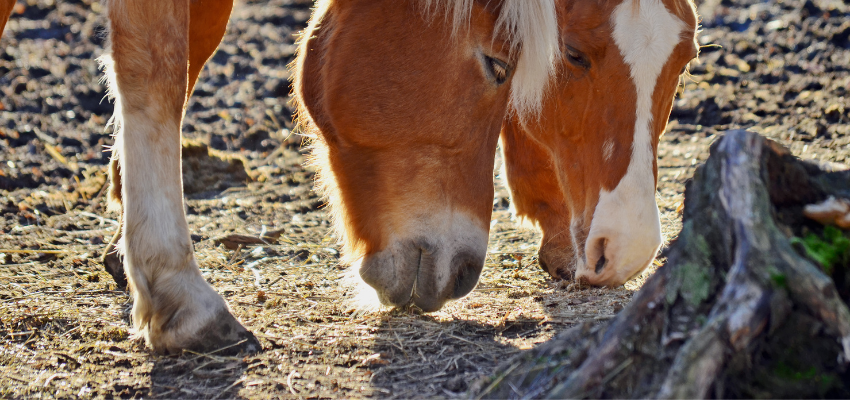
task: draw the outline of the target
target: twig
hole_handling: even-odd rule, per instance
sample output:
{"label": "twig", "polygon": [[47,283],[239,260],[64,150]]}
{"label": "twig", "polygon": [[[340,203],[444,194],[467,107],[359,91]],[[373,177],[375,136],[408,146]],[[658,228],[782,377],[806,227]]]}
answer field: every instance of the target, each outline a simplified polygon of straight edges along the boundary
{"label": "twig", "polygon": [[16,376],[11,374],[6,374],[5,376],[10,379],[24,383],[29,383],[30,381]]}
{"label": "twig", "polygon": [[243,377],[236,381],[232,384],[227,387],[212,399],[217,399],[221,397],[234,387],[248,379],[246,378],[248,377]]}
{"label": "twig", "polygon": [[479,394],[476,398],[476,400],[480,400],[487,394],[491,391],[507,376],[515,369],[521,365],[520,363],[515,363],[510,367],[506,370],[498,375],[488,387]]}
{"label": "twig", "polygon": [[27,249],[22,250],[14,249],[0,249],[0,253],[4,253],[27,254],[60,254],[69,252],[68,250],[54,249],[31,250]]}
{"label": "twig", "polygon": [[243,338],[243,340],[221,348],[205,353],[192,351],[190,350],[184,350],[188,353],[196,355],[203,357],[206,357],[215,359],[216,357],[226,359],[233,359],[237,357],[233,357],[219,356],[214,354],[233,347],[238,346],[246,342],[248,340]]}
{"label": "twig", "polygon": [[293,369],[288,375],[286,380],[288,389],[293,395],[297,395],[298,393],[299,392],[295,391],[292,385],[292,378],[297,374],[298,374],[296,370]]}
{"label": "twig", "polygon": [[98,219],[103,225],[106,221],[116,226],[120,225],[118,221],[100,216],[96,214],[84,211],[80,211],[76,214],[89,217],[96,219]]}
{"label": "twig", "polygon": [[68,376],[68,374],[62,373],[55,373],[48,378],[43,385],[43,387],[48,387],[52,380],[59,378],[64,378]]}

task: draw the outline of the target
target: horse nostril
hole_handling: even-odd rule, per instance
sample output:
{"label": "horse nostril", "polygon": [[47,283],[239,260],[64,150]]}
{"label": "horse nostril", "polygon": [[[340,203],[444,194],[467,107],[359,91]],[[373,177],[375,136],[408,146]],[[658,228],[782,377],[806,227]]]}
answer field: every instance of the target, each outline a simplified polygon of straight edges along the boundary
{"label": "horse nostril", "polygon": [[596,274],[600,274],[606,265],[607,264],[607,260],[604,255],[601,255],[596,264],[595,271]]}
{"label": "horse nostril", "polygon": [[595,273],[600,274],[607,264],[608,261],[605,256],[605,252],[607,241],[606,239],[599,239],[597,242],[597,251],[600,256],[597,261],[595,267]]}
{"label": "horse nostril", "polygon": [[473,290],[477,283],[483,266],[483,260],[479,260],[479,258],[472,254],[461,252],[454,257],[453,264],[457,266],[454,285],[451,298],[456,299],[461,298]]}

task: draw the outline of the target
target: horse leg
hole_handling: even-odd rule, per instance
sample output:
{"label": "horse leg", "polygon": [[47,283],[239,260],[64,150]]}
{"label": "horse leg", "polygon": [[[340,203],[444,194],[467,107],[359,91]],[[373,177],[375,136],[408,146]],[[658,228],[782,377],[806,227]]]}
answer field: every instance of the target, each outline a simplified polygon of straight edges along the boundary
{"label": "horse leg", "polygon": [[501,144],[504,166],[504,173],[511,195],[512,204],[517,216],[539,225],[543,232],[543,236],[540,246],[538,259],[541,267],[556,279],[572,279],[575,268],[569,209],[560,188],[551,158],[548,152],[524,132],[517,122],[509,120],[504,123],[501,135]]}
{"label": "horse leg", "polygon": [[115,97],[116,151],[120,179],[123,237],[118,245],[125,257],[129,287],[134,296],[133,315],[134,327],[158,353],[175,353],[185,349],[209,351],[228,347],[227,352],[257,351],[261,348],[255,337],[232,316],[225,302],[203,278],[195,260],[184,211],[182,188],[180,130],[188,86],[190,0],[109,0],[108,5],[110,49],[102,59],[109,82],[110,92]]}
{"label": "horse leg", "polygon": [[[202,68],[215,51],[224,35],[233,4],[233,0],[198,0],[190,2],[189,41],[188,80],[187,101],[190,97]],[[118,255],[117,246],[121,236],[120,228],[113,236],[102,255],[101,260],[107,272],[111,275],[121,289],[126,288],[127,283],[123,265]],[[115,153],[110,161],[109,172],[110,189],[108,193],[110,208],[121,212],[121,195],[120,166]]]}
{"label": "horse leg", "polygon": [[[106,248],[101,258],[101,260],[106,270],[113,278],[120,289],[125,290],[127,286],[127,280],[123,263],[119,257],[118,250],[118,245],[122,235],[122,229],[118,228]],[[123,225],[123,217],[121,192],[122,192],[120,165],[118,158],[119,152],[113,150],[108,169],[108,181],[110,185],[107,195],[108,201],[108,209],[119,212],[119,227]]]}

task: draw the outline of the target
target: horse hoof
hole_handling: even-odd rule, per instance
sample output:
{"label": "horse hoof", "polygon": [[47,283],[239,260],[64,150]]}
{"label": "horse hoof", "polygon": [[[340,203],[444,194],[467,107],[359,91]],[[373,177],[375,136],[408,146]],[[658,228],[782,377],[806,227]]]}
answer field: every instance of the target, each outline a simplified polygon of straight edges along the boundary
{"label": "horse hoof", "polygon": [[128,282],[124,270],[123,263],[120,259],[114,245],[110,243],[101,258],[101,261],[105,269],[112,277],[116,283],[119,289],[126,291]]}
{"label": "horse hoof", "polygon": [[224,355],[253,354],[261,351],[262,347],[254,334],[244,328],[240,322],[226,310],[222,310],[211,321],[208,325],[199,331],[199,336],[194,345],[187,346],[186,350],[209,354]]}

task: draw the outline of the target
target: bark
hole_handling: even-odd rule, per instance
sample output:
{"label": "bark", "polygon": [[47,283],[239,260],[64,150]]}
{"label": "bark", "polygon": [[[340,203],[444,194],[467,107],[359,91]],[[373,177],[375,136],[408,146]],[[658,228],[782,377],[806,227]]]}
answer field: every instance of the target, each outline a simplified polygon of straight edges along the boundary
{"label": "bark", "polygon": [[850,375],[846,366],[850,355],[850,314],[846,302],[850,294],[846,262],[827,269],[808,259],[800,246],[793,244],[792,237],[822,232],[825,227],[803,216],[802,207],[830,197],[850,199],[850,171],[829,172],[796,158],[779,145],[748,131],[731,131],[713,145],[707,163],[698,169],[686,190],[683,228],[675,242],[665,252],[667,261],[613,321],[595,326],[589,323],[568,330],[552,340],[507,362],[493,375],[474,385],[472,396],[479,398],[616,398],[850,397]]}

